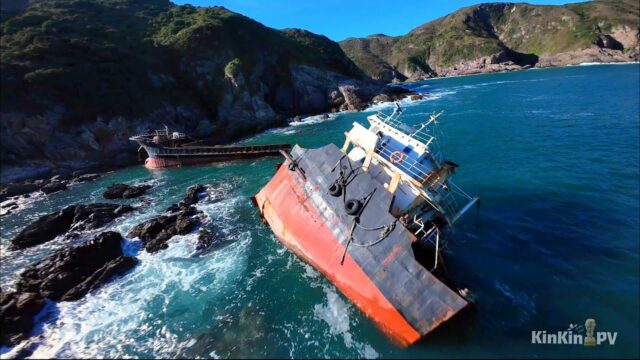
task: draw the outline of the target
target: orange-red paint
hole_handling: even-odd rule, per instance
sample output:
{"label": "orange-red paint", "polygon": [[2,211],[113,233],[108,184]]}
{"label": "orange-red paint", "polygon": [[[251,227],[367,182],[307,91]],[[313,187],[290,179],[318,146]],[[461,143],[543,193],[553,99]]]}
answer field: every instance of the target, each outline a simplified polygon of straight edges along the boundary
{"label": "orange-red paint", "polygon": [[304,183],[298,173],[288,170],[286,166],[281,166],[271,180],[256,196],[254,200],[266,220],[280,241],[300,257],[320,271],[385,333],[401,346],[408,346],[419,339],[420,335],[387,299],[351,256],[347,253],[341,266],[341,259],[345,250],[326,223],[304,190]]}

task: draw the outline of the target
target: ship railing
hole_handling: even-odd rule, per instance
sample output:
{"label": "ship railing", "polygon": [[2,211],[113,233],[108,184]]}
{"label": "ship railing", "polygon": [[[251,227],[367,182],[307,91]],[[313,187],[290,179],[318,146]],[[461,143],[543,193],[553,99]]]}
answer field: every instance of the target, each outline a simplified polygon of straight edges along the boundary
{"label": "ship railing", "polygon": [[[145,133],[139,134],[131,137],[132,139],[135,138],[141,139],[144,138],[153,138],[154,136],[158,136],[170,138],[174,139],[185,139],[189,137],[186,134],[178,132],[171,132],[170,130],[166,129],[159,129],[157,130],[152,130]],[[173,138],[174,134],[176,134],[179,136],[177,138]]]}
{"label": "ship railing", "polygon": [[435,139],[435,137],[428,133],[428,126],[435,122],[435,120],[440,114],[432,116],[428,121],[421,124],[416,127],[406,124],[400,120],[400,112],[395,112],[390,115],[387,115],[382,112],[377,112],[376,116],[382,123],[391,127],[420,142],[424,144],[427,149]]}
{"label": "ship railing", "polygon": [[450,224],[452,225],[470,208],[480,199],[477,196],[473,197],[467,193],[450,180],[447,180],[446,184],[440,184],[440,187],[446,186],[447,191],[443,189],[440,193],[442,196],[437,202]]}
{"label": "ship railing", "polygon": [[393,155],[397,150],[393,151],[386,146],[376,148],[375,152],[382,158],[392,166],[398,168],[399,170],[413,178],[422,184],[431,172],[431,169],[401,152],[402,159],[394,164],[391,160]]}

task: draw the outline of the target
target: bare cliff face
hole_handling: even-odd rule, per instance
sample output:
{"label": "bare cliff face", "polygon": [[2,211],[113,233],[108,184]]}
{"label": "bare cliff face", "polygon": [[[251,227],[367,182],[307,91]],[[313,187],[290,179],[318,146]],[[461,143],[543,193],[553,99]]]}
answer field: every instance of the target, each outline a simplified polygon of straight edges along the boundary
{"label": "bare cliff face", "polygon": [[118,166],[135,163],[137,147],[127,139],[130,135],[164,126],[221,144],[283,123],[291,116],[349,109],[358,110],[384,86],[369,78],[347,58],[337,43],[308,31],[293,29],[278,31],[220,7],[202,8],[175,5],[163,0],[86,0],[15,2],[2,11],[1,97],[0,149],[4,181],[24,175],[77,169],[101,165]]}
{"label": "bare cliff face", "polygon": [[352,38],[342,41],[340,45],[348,56],[371,77],[389,82],[424,79],[435,76],[447,76],[521,69],[529,67],[558,66],[590,62],[609,62],[636,61],[640,58],[639,35],[640,4],[634,0],[597,0],[591,2],[571,4],[560,6],[536,6],[523,3],[496,3],[482,4],[461,9],[451,14],[423,25],[403,36],[391,37],[376,35],[365,38]]}

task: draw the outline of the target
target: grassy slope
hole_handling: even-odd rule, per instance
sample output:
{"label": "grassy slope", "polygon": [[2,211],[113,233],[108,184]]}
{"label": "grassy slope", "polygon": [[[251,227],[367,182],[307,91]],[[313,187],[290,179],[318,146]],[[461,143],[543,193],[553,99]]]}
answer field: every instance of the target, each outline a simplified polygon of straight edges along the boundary
{"label": "grassy slope", "polygon": [[638,29],[639,6],[636,0],[601,0],[592,2],[572,4],[561,6],[536,6],[523,3],[514,4],[500,3],[482,4],[461,9],[451,14],[423,25],[403,36],[392,38],[393,42],[382,43],[376,38],[348,39],[340,43],[346,54],[370,76],[377,77],[386,67],[397,67],[402,70],[404,65],[413,63],[418,65],[434,67],[453,65],[463,60],[472,60],[480,57],[498,53],[506,48],[525,54],[542,55],[581,49],[593,43],[601,32],[606,33],[616,26],[625,25],[633,29]]}
{"label": "grassy slope", "polygon": [[[249,75],[264,58],[269,58],[279,71],[276,75],[286,79],[290,63],[307,64],[359,78],[363,75],[344,54],[339,46],[325,37],[300,30],[276,31],[248,18],[220,7],[204,8],[174,5],[167,0],[37,0],[21,11],[3,11],[0,38],[2,84],[1,100],[4,111],[31,111],[35,113],[51,109],[56,105],[62,105],[68,110],[63,121],[69,125],[93,119],[97,116],[136,115],[147,113],[165,102],[201,102],[212,111],[220,94],[211,94],[225,75],[226,64],[233,62],[239,71]],[[226,62],[220,66],[214,64],[205,78],[209,85],[202,86],[203,79],[192,75],[207,60],[214,62],[221,59]],[[169,80],[159,85],[156,74],[167,75]]]}

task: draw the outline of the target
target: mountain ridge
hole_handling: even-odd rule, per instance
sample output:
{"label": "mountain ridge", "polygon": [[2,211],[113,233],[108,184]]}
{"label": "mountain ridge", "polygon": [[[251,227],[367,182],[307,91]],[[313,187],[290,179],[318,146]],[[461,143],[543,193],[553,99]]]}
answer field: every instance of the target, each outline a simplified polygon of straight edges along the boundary
{"label": "mountain ridge", "polygon": [[588,62],[635,61],[639,60],[638,32],[640,15],[639,4],[631,0],[597,0],[589,2],[560,5],[533,5],[525,3],[484,3],[462,8],[452,13],[416,27],[404,35],[392,37],[372,35],[364,38],[349,38],[340,42],[341,47],[354,63],[373,78],[389,82],[424,79],[436,76],[446,76],[520,69],[535,66],[558,66]]}

